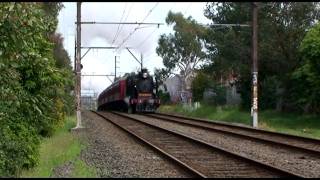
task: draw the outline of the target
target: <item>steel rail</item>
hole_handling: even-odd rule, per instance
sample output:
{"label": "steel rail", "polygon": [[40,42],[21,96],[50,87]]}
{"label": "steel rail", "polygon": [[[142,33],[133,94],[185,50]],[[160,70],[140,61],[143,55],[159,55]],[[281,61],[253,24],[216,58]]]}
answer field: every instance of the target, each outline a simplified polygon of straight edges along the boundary
{"label": "steel rail", "polygon": [[161,113],[157,112],[156,115],[158,114],[159,115],[168,116],[176,118],[181,118],[186,120],[190,120],[194,121],[194,120],[202,122],[209,123],[216,125],[224,126],[230,128],[236,128],[242,130],[246,130],[251,132],[253,131],[259,133],[263,133],[267,134],[274,135],[284,138],[292,138],[297,140],[306,141],[319,145],[320,143],[320,139],[313,138],[301,136],[294,135],[281,132],[276,132],[265,130],[238,124],[237,125],[229,123],[215,121],[201,118],[193,118],[180,115],[176,115],[164,113]]}
{"label": "steel rail", "polygon": [[100,113],[95,111],[90,110],[94,113],[101,117],[110,122],[114,125],[118,127],[126,132],[131,135],[140,140],[144,143],[155,149],[155,150],[159,152],[166,157],[189,171],[193,174],[199,177],[206,178],[208,177],[206,176],[200,172],[189,166],[181,161],[170,154],[166,152],[160,148],[154,145],[144,138],[138,135],[127,128],[123,127],[120,125],[114,122]]}
{"label": "steel rail", "polygon": [[234,152],[232,152],[224,148],[213,145],[206,142],[202,140],[195,138],[191,137],[187,135],[176,132],[166,129],[141,121],[128,115],[121,114],[116,112],[112,112],[112,113],[122,117],[136,121],[146,125],[150,127],[158,129],[166,132],[192,141],[192,142],[204,145],[207,147],[215,150],[229,155],[235,158],[236,158],[240,159],[249,163],[252,163],[256,165],[260,166],[264,168],[281,174],[286,176],[297,177],[304,177],[304,176],[297,174],[293,172],[288,171],[284,169],[267,164],[258,160],[253,159]]}
{"label": "steel rail", "polygon": [[[302,151],[307,151],[313,154],[320,156],[320,151],[318,150],[305,147],[299,146],[292,144],[285,143],[280,141],[276,141],[275,139],[268,139],[254,136],[246,134],[242,134],[238,132],[222,129],[217,128],[219,127],[211,127],[209,126],[214,126],[215,124],[210,122],[206,122],[195,120],[193,121],[195,122],[183,122],[179,120],[171,119],[167,118],[159,116],[150,114],[146,115],[143,116],[145,116],[172,122],[183,124],[200,128],[212,131],[220,132],[221,133],[228,134],[244,138],[248,139],[252,139],[264,142],[270,143],[287,147]],[[175,118],[183,120],[187,120],[180,117],[173,117]],[[320,144],[320,141],[317,143]]]}

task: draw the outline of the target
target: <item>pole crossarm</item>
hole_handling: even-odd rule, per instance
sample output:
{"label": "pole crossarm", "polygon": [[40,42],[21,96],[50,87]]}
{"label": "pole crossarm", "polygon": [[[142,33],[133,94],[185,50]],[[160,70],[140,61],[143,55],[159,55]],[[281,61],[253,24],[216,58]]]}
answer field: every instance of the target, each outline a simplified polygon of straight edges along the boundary
{"label": "pole crossarm", "polygon": [[84,56],[89,52],[91,48],[88,48],[88,49],[85,53],[81,58],[82,60]]}
{"label": "pole crossarm", "polygon": [[205,27],[209,27],[209,28],[214,26],[219,27],[252,27],[252,25],[250,24],[200,24]]}
{"label": "pole crossarm", "polygon": [[234,26],[247,27],[251,27],[251,25],[247,24],[211,24],[211,26]]}
{"label": "pole crossarm", "polygon": [[113,83],[113,81],[108,77],[110,76],[106,76],[111,83]]}
{"label": "pole crossarm", "polygon": [[[92,49],[117,49],[120,47],[115,47],[109,46],[111,47],[107,46],[103,47],[104,46],[98,47],[92,47],[88,46],[90,47],[79,47],[82,49],[88,49],[85,53],[81,58],[82,60],[88,52]],[[131,47],[125,47],[128,48],[133,48]]]}
{"label": "pole crossarm", "polygon": [[135,59],[141,66],[142,63],[138,60],[139,59],[135,57],[133,53],[128,49],[130,48],[126,48]]}
{"label": "pole crossarm", "polygon": [[116,76],[112,74],[107,75],[109,74],[83,74],[80,76]]}
{"label": "pole crossarm", "polygon": [[[117,49],[120,47],[108,46],[103,46],[99,47],[98,45],[97,47],[91,46],[93,47],[87,46],[89,47],[85,46],[82,46],[81,49]],[[125,47],[128,48],[133,48],[131,47]]]}
{"label": "pole crossarm", "polygon": [[[120,24],[135,25],[155,25],[160,26],[158,25],[162,25],[165,23],[151,23],[135,22],[98,22],[92,21],[89,21],[85,22],[80,22],[80,24]],[[77,22],[74,23],[77,24]]]}

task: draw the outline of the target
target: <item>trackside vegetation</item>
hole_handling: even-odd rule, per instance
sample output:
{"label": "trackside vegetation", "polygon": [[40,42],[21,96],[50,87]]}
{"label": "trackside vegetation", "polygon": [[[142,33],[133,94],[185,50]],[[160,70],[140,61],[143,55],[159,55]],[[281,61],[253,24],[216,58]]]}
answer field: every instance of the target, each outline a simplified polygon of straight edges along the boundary
{"label": "trackside vegetation", "polygon": [[76,121],[75,116],[65,118],[66,120],[64,126],[58,129],[52,137],[45,138],[41,139],[39,165],[34,168],[27,170],[23,170],[21,177],[56,177],[55,170],[57,168],[65,165],[69,165],[70,172],[65,176],[70,177],[96,177],[96,173],[94,169],[86,165],[84,161],[80,159],[80,154],[82,150],[86,148],[87,144],[83,141],[76,135],[71,133],[70,129],[76,126]]}
{"label": "trackside vegetation", "polygon": [[[264,110],[259,112],[259,128],[279,132],[291,134],[308,137],[320,139],[320,115],[301,115],[294,113],[289,113],[277,112],[273,110]],[[197,109],[193,110],[185,108],[181,105],[166,105],[160,106],[159,111],[166,113],[176,113],[187,116],[192,117],[197,117],[215,121],[220,121],[232,123],[238,123],[250,126],[252,126],[252,118],[249,111],[242,110],[235,106],[215,106],[201,103],[201,107]]]}
{"label": "trackside vegetation", "polygon": [[41,138],[52,136],[57,128],[63,126],[66,114],[72,114],[73,104],[73,99],[70,93],[73,85],[73,76],[69,58],[66,54],[62,56],[65,51],[61,44],[62,39],[58,37],[55,32],[58,23],[57,16],[59,11],[62,7],[61,3],[48,3],[36,2],[32,3],[16,2],[8,2],[4,3],[0,3],[0,138],[0,177],[18,177],[22,170],[34,167],[39,163],[39,151]]}

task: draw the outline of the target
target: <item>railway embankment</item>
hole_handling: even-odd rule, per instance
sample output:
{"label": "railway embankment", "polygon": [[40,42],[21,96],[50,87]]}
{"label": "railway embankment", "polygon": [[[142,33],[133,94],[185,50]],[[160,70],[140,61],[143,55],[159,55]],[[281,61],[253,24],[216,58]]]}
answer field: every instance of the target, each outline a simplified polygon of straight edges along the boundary
{"label": "railway embankment", "polygon": [[[264,111],[259,111],[259,128],[272,131],[291,134],[301,136],[320,139],[320,116],[312,115],[303,115],[288,113],[282,113],[269,110]],[[184,108],[180,105],[162,105],[158,110],[159,112],[175,114],[179,115],[183,115],[191,117],[203,118],[216,121],[221,121],[229,123],[234,123],[246,125],[251,126],[252,122],[252,118],[249,111],[243,111],[236,107],[226,106],[215,106],[201,105],[199,109]]]}
{"label": "railway embankment", "polygon": [[76,122],[75,116],[71,116],[66,118],[65,124],[57,130],[53,136],[46,138],[41,139],[40,151],[39,160],[39,164],[33,168],[28,170],[23,171],[20,177],[29,177],[34,178],[45,177],[43,178],[54,177],[70,178],[77,177],[97,177],[95,168],[88,166],[85,161],[85,154],[87,150],[88,143],[84,141],[83,136],[84,132],[80,132],[74,133],[70,131],[75,126]]}
{"label": "railway embankment", "polygon": [[189,177],[185,171],[171,163],[152,149],[146,146],[138,140],[133,138],[125,132],[111,123],[89,111],[84,111],[82,114],[83,121],[86,128],[84,137],[88,143],[88,147],[83,156],[88,165],[96,168],[98,177],[126,178],[141,177]]}
{"label": "railway embankment", "polygon": [[[64,126],[53,136],[42,141],[40,155],[40,164],[32,170],[24,172],[21,177],[116,177],[124,178],[129,177],[193,177],[194,174],[190,173],[185,167],[178,165],[163,155],[119,127],[116,123],[127,122],[123,117],[112,115],[112,113],[102,112],[106,117],[102,117],[91,111],[82,111],[83,124],[85,128],[78,132],[70,131],[75,125],[75,118],[69,118]],[[318,177],[317,157],[297,148],[292,148],[281,144],[274,146],[267,141],[261,140],[251,140],[250,135],[232,130],[232,133],[225,133],[215,125],[213,130],[208,130],[209,126],[204,129],[192,127],[188,124],[180,125],[175,122],[163,121],[152,116],[132,115],[125,115],[135,117],[141,121],[165,128],[173,133],[166,139],[160,139],[167,136],[158,130],[152,133],[150,127],[138,128],[131,124],[126,124],[129,129],[138,129],[138,136],[148,139],[168,153],[189,167],[191,161],[191,169],[195,169],[206,177],[227,177],[231,176],[238,177],[278,177],[295,175],[305,177]],[[196,139],[194,140],[203,142],[207,145],[199,145],[187,143],[191,140],[175,140],[171,138],[183,138],[174,133],[186,135]],[[176,110],[175,113],[198,117],[195,111],[186,113],[182,110]],[[175,109],[172,107],[164,106],[159,110],[172,113],[169,108]],[[240,121],[247,115],[238,115],[239,121],[227,121],[246,124]],[[220,108],[216,114],[222,113],[227,114],[228,109]],[[209,160],[214,155],[221,158],[221,161]],[[213,167],[213,163],[219,163],[217,170],[205,167]],[[234,165],[233,174],[226,172]],[[258,169],[251,172],[251,166]],[[239,169],[238,164],[246,164]],[[208,149],[208,145],[215,147]],[[219,148],[229,152],[222,152]],[[315,163],[308,164],[309,160]],[[209,158],[205,157],[207,152]],[[228,162],[232,162],[229,167]]]}

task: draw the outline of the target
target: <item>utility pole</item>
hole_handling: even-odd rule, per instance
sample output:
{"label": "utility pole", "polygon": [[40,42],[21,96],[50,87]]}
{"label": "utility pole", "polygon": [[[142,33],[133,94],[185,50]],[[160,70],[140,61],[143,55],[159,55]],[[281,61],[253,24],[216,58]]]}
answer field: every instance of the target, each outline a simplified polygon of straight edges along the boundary
{"label": "utility pole", "polygon": [[115,56],[115,68],[114,81],[116,80],[116,70],[117,66],[116,65],[117,62],[116,57],[118,56]]}
{"label": "utility pole", "polygon": [[77,42],[76,37],[75,38],[74,47],[75,45],[74,49],[75,47],[74,52],[74,74],[76,74],[76,65],[77,51],[77,44],[76,46]]}
{"label": "utility pole", "polygon": [[141,52],[141,64],[140,62],[141,66],[141,71],[143,67],[143,54]]}
{"label": "utility pole", "polygon": [[257,25],[258,27],[257,21],[258,11],[257,2],[253,2],[252,5],[252,48],[253,68],[252,75],[253,75],[252,79],[253,93],[252,95],[253,99],[251,113],[252,111],[253,123],[253,127],[258,127],[258,63],[257,44]]}
{"label": "utility pole", "polygon": [[114,77],[114,81],[116,81],[117,68],[120,68],[118,67],[117,67],[117,63],[120,63],[117,61],[117,57],[121,57],[119,56],[115,56],[115,70]]}
{"label": "utility pole", "polygon": [[76,51],[76,64],[75,68],[76,74],[76,84],[75,88],[76,102],[76,112],[77,124],[75,128],[72,129],[75,129],[83,128],[83,127],[81,123],[81,111],[80,107],[81,103],[81,63],[81,23],[80,25],[81,19],[81,2],[77,2],[77,26]]}

